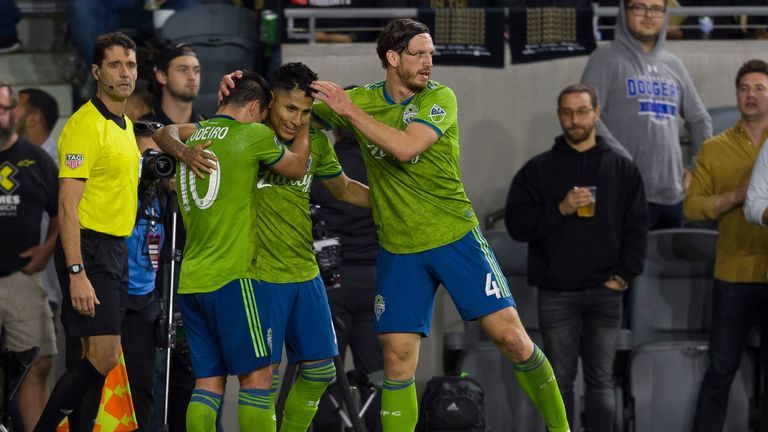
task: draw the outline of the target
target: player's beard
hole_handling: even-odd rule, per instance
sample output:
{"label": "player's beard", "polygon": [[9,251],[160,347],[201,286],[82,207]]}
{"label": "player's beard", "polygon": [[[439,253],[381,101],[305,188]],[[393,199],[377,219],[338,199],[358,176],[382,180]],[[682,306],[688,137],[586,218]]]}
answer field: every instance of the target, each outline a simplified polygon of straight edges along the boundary
{"label": "player's beard", "polygon": [[411,92],[418,93],[426,88],[426,82],[422,83],[416,80],[419,75],[419,71],[413,73],[409,73],[401,68],[396,69],[396,73],[401,83],[403,83]]}

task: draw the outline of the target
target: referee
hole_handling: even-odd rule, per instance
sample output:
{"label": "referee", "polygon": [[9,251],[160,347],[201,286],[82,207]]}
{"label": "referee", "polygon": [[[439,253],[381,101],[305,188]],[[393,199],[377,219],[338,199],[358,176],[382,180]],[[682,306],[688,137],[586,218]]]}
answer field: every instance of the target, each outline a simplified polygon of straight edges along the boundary
{"label": "referee", "polygon": [[71,431],[91,430],[98,410],[98,401],[107,373],[118,364],[121,322],[127,298],[127,257],[125,238],[130,235],[135,221],[140,156],[130,120],[123,114],[126,99],[133,93],[137,76],[136,44],[122,33],[109,33],[97,37],[94,47],[92,73],[98,85],[96,96],[82,106],[68,121],[59,140],[60,182],[59,196],[60,240],[54,257],[63,295],[61,318],[67,338],[80,337],[82,342],[82,359],[68,365],[67,371],[58,381],[34,431],[53,432],[64,416],[69,416]]}

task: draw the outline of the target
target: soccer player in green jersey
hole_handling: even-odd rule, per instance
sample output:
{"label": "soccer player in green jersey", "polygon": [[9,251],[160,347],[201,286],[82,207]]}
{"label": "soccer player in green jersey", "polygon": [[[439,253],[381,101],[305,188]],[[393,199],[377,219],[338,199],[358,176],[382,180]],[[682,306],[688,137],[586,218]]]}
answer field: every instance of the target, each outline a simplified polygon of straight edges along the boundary
{"label": "soccer player in green jersey", "polygon": [[414,380],[421,337],[428,335],[436,290],[440,282],[446,287],[464,320],[479,320],[485,331],[514,366],[519,383],[544,418],[549,431],[569,431],[564,407],[551,366],[542,352],[531,340],[523,328],[507,285],[493,254],[481,233],[472,207],[464,191],[459,172],[459,138],[456,98],[451,88],[431,80],[433,44],[428,27],[411,19],[395,19],[386,26],[378,39],[377,53],[386,71],[385,81],[346,91],[334,83],[321,81],[313,84],[314,95],[321,102],[314,106],[313,117],[328,127],[339,127],[353,130],[363,148],[370,182],[371,201],[381,244],[378,260],[377,296],[374,304],[385,361],[385,379],[382,397],[382,424],[385,432],[413,431],[416,424],[418,410]]}
{"label": "soccer player in green jersey", "polygon": [[[303,179],[296,181],[262,168],[257,182],[255,219],[256,231],[256,276],[270,296],[270,312],[272,320],[272,345],[275,368],[281,361],[283,343],[285,345],[289,363],[299,363],[299,376],[288,394],[280,428],[281,432],[303,432],[307,430],[317,410],[319,399],[336,374],[333,358],[338,352],[331,316],[325,289],[312,248],[312,225],[309,209],[309,193],[313,178],[317,178],[336,198],[354,205],[369,207],[368,188],[346,176],[327,137],[320,130],[310,129],[311,152],[308,171]],[[288,63],[279,68],[271,81],[274,97],[266,122],[289,149],[298,129],[308,126],[314,100],[310,86],[318,76],[303,63]]]}
{"label": "soccer player in green jersey", "polygon": [[[166,126],[155,138],[161,148],[183,160],[193,161],[194,156],[204,152],[216,158],[208,161],[214,169],[198,164],[180,164],[177,170],[177,192],[187,235],[187,239],[179,286],[180,302],[196,382],[187,413],[187,430],[194,432],[216,431],[216,419],[227,375],[238,375],[240,383],[238,418],[241,431],[275,431],[272,391],[272,355],[270,346],[271,309],[268,305],[269,295],[257,280],[257,266],[253,251],[256,238],[255,223],[257,174],[262,166],[289,179],[302,179],[306,173],[309,149],[306,127],[299,128],[289,151],[270,128],[261,124],[272,97],[267,82],[257,74],[246,73],[238,82],[238,86],[222,103],[215,116],[201,123]],[[188,138],[186,147],[178,138]]]}

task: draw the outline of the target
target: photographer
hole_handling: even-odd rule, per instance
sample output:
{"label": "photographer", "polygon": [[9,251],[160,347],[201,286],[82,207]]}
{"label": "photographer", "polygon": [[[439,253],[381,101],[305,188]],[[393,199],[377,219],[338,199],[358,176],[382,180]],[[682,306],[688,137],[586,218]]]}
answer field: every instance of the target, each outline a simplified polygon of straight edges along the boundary
{"label": "photographer", "polygon": [[[157,327],[160,311],[159,298],[156,288],[159,284],[157,277],[160,261],[160,252],[165,242],[165,228],[163,224],[167,202],[175,197],[167,192],[172,191],[167,176],[175,174],[174,159],[158,153],[158,149],[151,140],[138,140],[138,145],[142,155],[142,165],[138,197],[138,209],[135,225],[130,236],[125,240],[128,251],[128,299],[126,312],[121,331],[124,354],[138,425],[144,430],[150,422],[154,400],[153,392],[155,357],[158,336],[163,337],[165,329]],[[162,125],[158,123],[138,122],[133,127],[138,138],[149,135]]]}

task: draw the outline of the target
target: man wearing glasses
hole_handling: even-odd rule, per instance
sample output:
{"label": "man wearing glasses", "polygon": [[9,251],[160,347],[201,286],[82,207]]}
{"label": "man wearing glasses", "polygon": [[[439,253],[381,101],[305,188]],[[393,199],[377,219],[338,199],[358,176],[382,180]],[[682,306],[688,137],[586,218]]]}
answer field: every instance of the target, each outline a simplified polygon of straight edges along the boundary
{"label": "man wearing glasses", "polygon": [[533,158],[515,175],[507,200],[505,221],[509,233],[515,240],[529,242],[528,284],[539,288],[538,306],[545,353],[551,362],[571,425],[575,417],[573,388],[580,353],[586,382],[586,431],[609,432],[613,430],[615,409],[613,369],[622,309],[622,293],[627,287],[627,282],[642,271],[647,232],[647,208],[640,174],[632,162],[612,151],[603,138],[595,135],[595,126],[601,114],[593,88],[578,83],[564,89],[558,97],[558,114],[563,134],[555,139],[552,149]]}
{"label": "man wearing glasses", "polygon": [[711,136],[711,121],[682,62],[675,55],[664,49],[666,30],[666,0],[621,0],[615,41],[598,49],[590,56],[581,81],[595,87],[602,110],[601,119],[597,125],[597,134],[603,136],[610,145],[626,150],[638,167],[643,178],[648,201],[650,229],[676,228],[683,226],[682,203],[687,185],[690,181],[690,171],[684,167],[679,139],[678,116],[683,116],[690,134],[692,147],[686,166],[690,165],[702,142]]}

